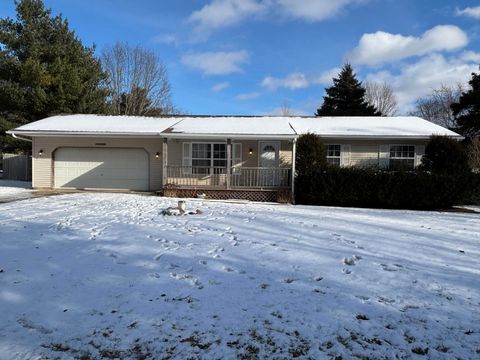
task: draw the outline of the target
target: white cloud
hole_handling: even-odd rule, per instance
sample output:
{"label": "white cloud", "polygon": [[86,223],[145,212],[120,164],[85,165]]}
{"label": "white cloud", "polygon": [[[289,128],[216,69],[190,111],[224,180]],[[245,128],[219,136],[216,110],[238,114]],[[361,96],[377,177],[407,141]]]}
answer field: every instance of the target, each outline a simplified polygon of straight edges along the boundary
{"label": "white cloud", "polygon": [[199,70],[206,75],[224,75],[226,74],[242,72],[241,65],[248,62],[249,55],[247,51],[241,50],[242,51],[220,52],[214,52],[192,53],[182,56],[181,60],[184,65]]}
{"label": "white cloud", "polygon": [[461,10],[459,9],[456,10],[456,14],[460,16],[465,16],[472,17],[476,19],[480,19],[480,6],[475,6],[477,7],[467,7]]}
{"label": "white cloud", "polygon": [[196,32],[207,33],[213,30],[230,26],[237,24],[245,18],[263,12],[266,6],[254,0],[213,0],[212,2],[191,14],[188,20],[189,22],[195,24]]}
{"label": "white cloud", "polygon": [[331,69],[324,72],[318,76],[311,79],[311,82],[314,84],[330,85],[334,81],[332,81],[335,76],[336,78],[341,71],[341,69],[337,67]]}
{"label": "white cloud", "polygon": [[229,82],[222,82],[213,86],[211,89],[214,92],[219,92],[229,87],[230,86]]}
{"label": "white cloud", "polygon": [[361,38],[358,45],[348,56],[348,60],[355,64],[376,65],[392,61],[400,60],[408,57],[424,55],[436,51],[452,51],[466,46],[468,42],[468,38],[465,32],[456,26],[450,25],[438,25],[427,31],[419,37],[410,36],[406,36],[379,31],[375,33],[364,34]]}
{"label": "white cloud", "polygon": [[340,71],[340,68],[334,68],[317,75],[306,75],[299,72],[290,74],[283,78],[277,78],[269,76],[265,77],[261,82],[261,86],[266,88],[272,91],[276,90],[280,88],[286,88],[292,90],[300,89],[309,87],[313,85],[318,85],[320,84],[327,85],[331,83],[333,77],[337,76]]}
{"label": "white cloud", "polygon": [[291,17],[303,19],[309,21],[321,21],[332,17],[338,14],[342,9],[351,4],[365,2],[361,0],[278,0],[273,2],[280,6],[280,8],[284,14]]}
{"label": "white cloud", "polygon": [[158,35],[153,38],[153,42],[158,43],[170,45],[178,45],[180,41],[179,40],[177,36],[173,34],[161,34],[159,35]]}
{"label": "white cloud", "polygon": [[480,53],[472,51],[464,51],[461,55],[461,59],[462,59],[465,61],[480,63]]}
{"label": "white cloud", "polygon": [[471,73],[478,70],[478,63],[466,61],[460,58],[446,58],[440,54],[433,54],[424,57],[417,62],[401,66],[399,74],[393,74],[388,71],[381,71],[367,75],[366,80],[382,82],[386,82],[392,86],[397,96],[400,110],[403,114],[407,112],[412,108],[414,102],[419,98],[428,95],[432,90],[442,85],[454,85],[459,82],[466,83],[471,78]]}
{"label": "white cloud", "polygon": [[255,99],[261,96],[263,94],[260,92],[249,92],[251,93],[246,93],[240,94],[236,96],[236,99],[241,100],[250,100]]}
{"label": "white cloud", "polygon": [[193,12],[188,18],[188,22],[194,25],[195,29],[195,36],[199,39],[205,39],[212,31],[223,28],[235,25],[247,19],[262,17],[265,18],[282,17],[306,20],[311,22],[316,21],[321,21],[339,14],[344,8],[351,4],[367,2],[369,0],[213,0],[200,9]]}
{"label": "white cloud", "polygon": [[280,78],[276,78],[269,76],[265,77],[261,82],[261,86],[268,88],[270,90],[275,90],[279,88],[287,88],[292,90],[296,89],[305,88],[309,86],[309,82],[304,74],[300,73],[293,73],[282,79]]}

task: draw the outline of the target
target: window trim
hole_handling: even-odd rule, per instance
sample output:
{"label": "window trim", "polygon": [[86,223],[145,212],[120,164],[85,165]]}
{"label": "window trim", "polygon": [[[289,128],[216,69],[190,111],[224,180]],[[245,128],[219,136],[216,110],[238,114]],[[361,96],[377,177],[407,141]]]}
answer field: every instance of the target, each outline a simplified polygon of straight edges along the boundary
{"label": "window trim", "polygon": [[[209,169],[220,168],[227,168],[227,147],[226,150],[225,160],[226,164],[225,167],[219,166],[214,166],[214,145],[223,145],[228,146],[228,142],[208,141],[186,141],[182,143],[182,164],[186,158],[189,162],[190,172],[186,171],[190,175],[193,168],[193,144],[207,144],[211,145],[211,151],[210,166],[208,166]],[[235,172],[234,176],[235,175],[239,175],[241,166],[243,162],[242,158],[243,158],[242,154],[243,148],[242,142],[231,142],[231,150],[232,173]],[[188,144],[189,150],[189,154],[185,155],[185,144]],[[237,145],[239,152],[235,158],[235,145]],[[235,166],[236,171],[232,170]],[[220,158],[216,160],[224,160]],[[236,160],[239,163],[235,163]]]}
{"label": "window trim", "polygon": [[[227,143],[225,142],[191,142],[190,145],[190,154],[191,164],[192,170],[194,167],[203,168],[209,168],[210,172],[209,174],[213,173],[213,172],[210,171],[217,168],[223,168],[225,167],[219,166],[214,166],[214,161],[217,160],[225,160],[226,163],[227,161],[227,151],[226,146],[227,148]],[[204,158],[194,158],[193,155],[193,145],[195,144],[210,145],[210,155],[211,153],[210,159]],[[214,155],[214,145],[225,145],[225,158],[215,158]],[[208,166],[194,166],[193,163],[194,160],[210,160],[210,165]]]}
{"label": "window trim", "polygon": [[[417,146],[413,144],[389,144],[388,152],[389,166],[388,164],[389,169],[392,169],[392,160],[412,160],[413,164],[412,169],[414,169],[416,165],[416,162]],[[402,155],[401,157],[393,156],[392,158],[392,147],[396,147],[394,146],[407,147],[413,147],[413,156],[404,157],[403,154],[404,151],[402,149]]]}
{"label": "window trim", "polygon": [[[326,144],[325,145],[324,143],[326,155],[325,153],[326,159],[328,164],[337,166],[337,164],[329,162],[329,159],[334,159],[334,160],[338,159],[338,167],[342,165],[342,144],[334,143],[328,143]],[[327,148],[330,146],[338,146],[340,152],[338,156],[329,156],[328,153],[329,149]]]}

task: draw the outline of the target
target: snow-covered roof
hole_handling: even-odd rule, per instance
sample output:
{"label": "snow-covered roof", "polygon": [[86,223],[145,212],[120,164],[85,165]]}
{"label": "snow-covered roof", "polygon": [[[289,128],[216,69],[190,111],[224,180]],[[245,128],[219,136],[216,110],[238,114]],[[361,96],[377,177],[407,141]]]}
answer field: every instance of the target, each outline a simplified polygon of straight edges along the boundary
{"label": "snow-covered roof", "polygon": [[402,138],[406,137],[427,138],[433,135],[443,135],[460,138],[461,136],[447,129],[417,117],[313,117],[249,116],[182,116],[153,118],[149,117],[82,115],[63,115],[48,118],[22,126],[9,132],[20,135],[96,135],[149,136],[201,138],[229,137],[236,138],[263,138],[294,139],[297,135],[309,132],[317,134],[323,137],[348,138]]}
{"label": "snow-covered roof", "polygon": [[267,137],[294,138],[296,133],[290,124],[291,117],[259,117],[240,117],[226,116],[224,117],[196,117],[184,118],[173,126],[164,132],[170,136],[175,137],[190,136],[197,137],[224,136]]}
{"label": "snow-covered roof", "polygon": [[317,134],[323,137],[381,137],[386,138],[405,137],[429,138],[432,135],[440,135],[454,137],[461,137],[460,135],[438,125],[418,117],[314,117],[308,118],[296,118],[291,121],[292,126],[298,134],[308,133],[308,132]]}
{"label": "snow-covered roof", "polygon": [[157,135],[180,120],[174,117],[166,118],[143,117],[137,116],[116,116],[88,115],[79,114],[75,115],[64,115],[54,116],[27,124],[11,131],[18,134],[41,133],[53,133],[92,134],[96,133],[105,134],[122,134]]}

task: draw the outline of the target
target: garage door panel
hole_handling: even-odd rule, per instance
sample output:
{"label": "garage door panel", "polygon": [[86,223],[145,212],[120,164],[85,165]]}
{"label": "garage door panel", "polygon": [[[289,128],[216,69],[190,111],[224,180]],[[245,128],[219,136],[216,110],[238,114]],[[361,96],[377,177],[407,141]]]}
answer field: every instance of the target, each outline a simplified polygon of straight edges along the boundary
{"label": "garage door panel", "polygon": [[81,189],[86,188],[101,189],[148,190],[148,155],[143,149],[108,149],[86,148],[61,148],[55,152],[54,175],[55,187],[74,188]]}

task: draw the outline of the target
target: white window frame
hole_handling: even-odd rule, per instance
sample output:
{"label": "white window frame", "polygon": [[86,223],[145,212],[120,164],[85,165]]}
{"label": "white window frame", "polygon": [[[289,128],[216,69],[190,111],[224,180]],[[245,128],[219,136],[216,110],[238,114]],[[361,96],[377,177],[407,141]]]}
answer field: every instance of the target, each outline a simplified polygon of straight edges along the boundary
{"label": "white window frame", "polygon": [[[391,168],[391,164],[392,160],[412,160],[413,164],[412,169],[414,169],[416,165],[417,162],[416,157],[416,145],[410,144],[390,144],[388,153],[389,157],[389,168]],[[395,153],[392,157],[392,147],[413,147],[413,155],[412,157],[408,156],[403,156],[404,151],[402,149],[402,156],[399,157],[398,158]],[[394,153],[398,152],[394,151]],[[407,151],[408,153],[411,151]]]}
{"label": "white window frame", "polygon": [[[209,142],[196,141],[192,142],[183,142],[182,146],[183,152],[183,159],[184,173],[188,174],[192,174],[193,162],[193,144],[208,144],[211,146],[210,169],[215,168],[214,164],[214,160],[223,160],[223,158],[214,159],[214,145],[223,145],[228,146],[227,142]],[[240,170],[238,170],[242,163],[242,143],[232,143],[232,152],[231,156],[232,168],[232,173],[235,175],[240,175]],[[225,161],[227,161],[227,148],[226,150]],[[206,175],[210,175],[214,173],[211,170],[210,174],[203,174]],[[188,154],[184,154],[187,147]],[[195,159],[197,160],[201,160],[203,159]],[[227,167],[225,165],[225,170]]]}
{"label": "white window frame", "polygon": [[[337,144],[329,143],[330,144],[325,144],[326,159],[327,159],[328,164],[332,165],[336,165],[341,166],[342,164],[342,146],[341,144]],[[335,156],[330,156],[328,155],[329,151],[329,146],[332,146],[339,147],[339,154],[338,156],[334,155]],[[333,159],[337,160],[338,158],[338,164],[336,163],[332,163],[328,160]],[[336,151],[336,148],[335,150],[332,151]]]}

